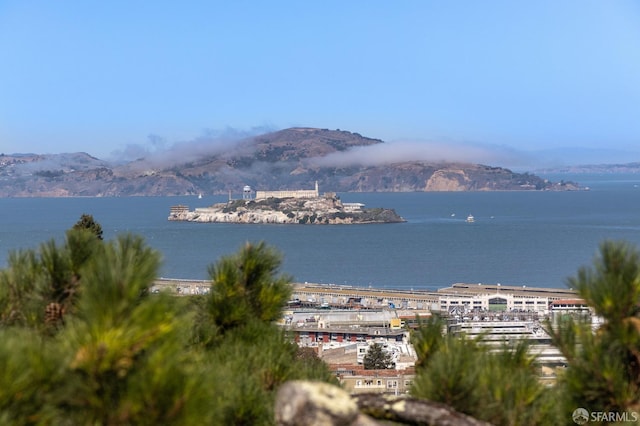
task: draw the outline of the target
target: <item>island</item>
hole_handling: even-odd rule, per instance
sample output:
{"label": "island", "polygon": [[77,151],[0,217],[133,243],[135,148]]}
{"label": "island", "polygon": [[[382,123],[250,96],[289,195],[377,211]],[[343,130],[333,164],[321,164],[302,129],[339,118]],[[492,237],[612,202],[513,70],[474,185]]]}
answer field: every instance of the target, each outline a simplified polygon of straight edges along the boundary
{"label": "island", "polygon": [[353,224],[398,223],[406,221],[392,209],[382,208],[367,208],[361,203],[343,203],[335,192],[326,192],[321,196],[318,190],[317,181],[314,190],[253,191],[250,186],[244,186],[241,199],[234,199],[230,196],[228,202],[215,204],[209,207],[198,208],[191,210],[186,205],[176,205],[171,207],[168,221],[182,221],[216,223],[275,224]]}

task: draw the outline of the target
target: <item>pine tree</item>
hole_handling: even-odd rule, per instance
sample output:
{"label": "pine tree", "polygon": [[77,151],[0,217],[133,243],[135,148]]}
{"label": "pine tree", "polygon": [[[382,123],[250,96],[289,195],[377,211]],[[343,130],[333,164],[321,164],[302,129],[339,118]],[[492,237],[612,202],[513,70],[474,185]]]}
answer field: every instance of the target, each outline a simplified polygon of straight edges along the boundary
{"label": "pine tree", "polygon": [[278,273],[282,262],[282,256],[274,249],[261,242],[255,244],[247,242],[236,255],[222,257],[216,264],[209,267],[209,273],[212,283],[211,290],[204,307],[205,313],[209,320],[201,318],[205,323],[209,323],[216,332],[223,334],[234,328],[242,326],[252,321],[271,322],[280,319],[282,311],[290,297],[292,291],[290,275]]}
{"label": "pine tree", "polygon": [[590,318],[586,317],[575,318],[563,317],[558,322],[547,324],[554,341],[568,361],[568,367],[560,378],[559,384],[564,390],[566,416],[579,406],[590,411],[614,412],[621,413],[628,411],[640,412],[640,253],[628,243],[607,241],[601,244],[599,254],[591,267],[582,267],[575,277],[569,278],[568,285],[577,290],[579,294],[604,322],[594,331]]}
{"label": "pine tree", "polygon": [[511,346],[504,346],[496,351],[490,351],[487,347],[476,341],[443,333],[444,319],[435,316],[421,324],[411,338],[419,358],[416,366],[417,374],[411,390],[412,395],[446,404],[461,412],[496,425],[545,425],[557,423],[557,414],[555,400],[555,389],[547,389],[540,383],[533,357],[528,355],[528,345],[524,342]]}
{"label": "pine tree", "polygon": [[93,216],[88,214],[82,214],[79,220],[73,225],[72,229],[84,229],[89,231],[96,236],[99,240],[103,240],[103,233],[102,226],[98,222],[94,220]]}
{"label": "pine tree", "polygon": [[0,272],[0,424],[23,425],[43,424],[72,425],[80,424],[113,425],[155,424],[174,425],[208,424],[215,425],[272,425],[275,395],[280,385],[288,380],[311,379],[337,383],[326,365],[319,358],[300,356],[298,347],[275,323],[291,292],[290,277],[279,273],[282,255],[263,243],[245,245],[237,254],[225,257],[210,269],[213,281],[212,294],[205,296],[175,297],[168,294],[151,294],[149,290],[158,275],[160,255],[136,235],[123,235],[105,243],[85,228],[69,229],[65,243],[46,242],[37,249],[11,252],[7,268]]}
{"label": "pine tree", "polygon": [[60,327],[66,315],[74,310],[78,295],[81,271],[86,262],[102,242],[86,230],[71,230],[66,233],[66,241],[61,245],[52,240],[41,244],[37,250],[24,250],[9,253],[8,269],[0,271],[0,324],[33,327],[46,332],[53,332]]}
{"label": "pine tree", "polygon": [[376,342],[370,345],[365,355],[363,360],[363,364],[364,368],[368,370],[381,369],[390,369],[395,367],[395,363],[393,362],[392,355],[385,351],[382,345]]}
{"label": "pine tree", "polygon": [[210,294],[192,299],[196,317],[193,344],[204,351],[206,357],[216,368],[211,370],[213,377],[210,382],[214,394],[225,397],[219,400],[222,414],[218,419],[221,425],[269,425],[273,423],[273,407],[277,388],[287,380],[310,379],[336,383],[326,364],[316,357],[300,357],[298,347],[274,322],[282,317],[282,310],[291,295],[291,276],[279,273],[282,255],[263,242],[245,244],[236,254],[224,257],[209,268],[212,284]]}

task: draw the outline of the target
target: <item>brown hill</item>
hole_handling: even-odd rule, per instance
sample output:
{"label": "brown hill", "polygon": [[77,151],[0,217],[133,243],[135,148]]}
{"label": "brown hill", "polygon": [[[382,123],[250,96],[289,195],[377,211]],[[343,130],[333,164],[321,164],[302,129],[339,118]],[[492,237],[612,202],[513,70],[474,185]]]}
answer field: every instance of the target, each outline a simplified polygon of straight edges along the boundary
{"label": "brown hill", "polygon": [[187,146],[170,153],[121,165],[112,165],[83,153],[50,155],[0,155],[0,197],[38,196],[113,196],[215,194],[238,193],[245,184],[257,189],[298,189],[311,188],[317,180],[323,190],[341,192],[477,191],[492,190],[559,190],[578,189],[574,184],[553,184],[534,175],[517,173],[503,168],[469,164],[439,164],[417,161],[370,166],[363,165],[337,166],[317,159],[326,159],[327,155],[358,149],[364,151],[370,146],[385,142],[346,131],[309,128],[291,128],[250,138],[228,146],[224,150],[200,145],[198,154],[189,153]]}

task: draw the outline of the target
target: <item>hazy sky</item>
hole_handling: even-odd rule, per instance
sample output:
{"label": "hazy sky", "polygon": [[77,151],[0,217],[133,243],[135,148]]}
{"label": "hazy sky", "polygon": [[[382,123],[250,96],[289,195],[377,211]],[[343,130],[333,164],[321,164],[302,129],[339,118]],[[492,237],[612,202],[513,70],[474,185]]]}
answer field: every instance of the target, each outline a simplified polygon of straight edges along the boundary
{"label": "hazy sky", "polygon": [[473,146],[495,146],[503,153],[566,147],[604,148],[638,152],[640,145],[640,2],[630,0],[468,1],[189,1],[181,2],[0,0],[0,152],[50,153],[84,151],[105,159],[132,146],[181,143],[220,131],[247,132],[301,126],[348,130],[408,147],[437,145],[440,150]]}

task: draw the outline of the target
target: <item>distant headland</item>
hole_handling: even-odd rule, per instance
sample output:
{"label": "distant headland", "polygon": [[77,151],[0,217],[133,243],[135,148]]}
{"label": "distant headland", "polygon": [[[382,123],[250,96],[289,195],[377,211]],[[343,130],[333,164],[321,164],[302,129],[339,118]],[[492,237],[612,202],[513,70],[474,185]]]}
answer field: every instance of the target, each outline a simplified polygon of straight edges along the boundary
{"label": "distant headland", "polygon": [[183,221],[217,223],[286,224],[352,224],[393,223],[406,222],[393,209],[379,208],[366,209],[362,203],[343,203],[335,192],[326,192],[320,196],[317,181],[313,190],[303,190],[253,191],[250,186],[244,186],[241,199],[233,199],[230,194],[227,203],[218,203],[209,207],[197,208],[192,211],[185,205],[172,206],[168,220],[173,221]]}
{"label": "distant headland", "polygon": [[[71,197],[180,196],[200,194],[218,195],[233,191],[247,184],[257,188],[283,189],[304,187],[317,180],[321,186],[340,193],[352,192],[504,191],[570,191],[584,189],[574,182],[553,182],[530,173],[517,173],[505,168],[486,165],[427,160],[413,157],[401,161],[367,162],[370,150],[385,147],[383,141],[347,131],[310,128],[291,128],[242,139],[219,151],[213,148],[211,152],[202,151],[203,141],[199,141],[190,152],[187,145],[169,155],[151,156],[122,163],[111,163],[84,153],[50,154],[0,154],[0,197]],[[344,155],[358,161],[343,162]]]}

